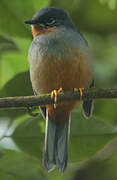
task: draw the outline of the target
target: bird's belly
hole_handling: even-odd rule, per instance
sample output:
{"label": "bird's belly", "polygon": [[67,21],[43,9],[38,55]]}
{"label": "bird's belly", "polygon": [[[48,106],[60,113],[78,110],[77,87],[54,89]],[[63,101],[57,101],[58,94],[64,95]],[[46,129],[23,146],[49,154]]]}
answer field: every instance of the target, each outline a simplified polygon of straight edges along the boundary
{"label": "bird's belly", "polygon": [[81,60],[83,59],[73,58],[75,59],[70,60],[72,59],[59,60],[57,59],[49,59],[43,60],[36,64],[34,68],[33,66],[33,70],[32,72],[30,68],[31,78],[31,79],[33,87],[37,94],[44,93],[49,93],[53,90],[56,89],[63,88],[63,90],[71,90],[74,88],[83,88],[88,87],[90,80],[91,82],[92,74],[91,67],[87,60],[85,59]]}

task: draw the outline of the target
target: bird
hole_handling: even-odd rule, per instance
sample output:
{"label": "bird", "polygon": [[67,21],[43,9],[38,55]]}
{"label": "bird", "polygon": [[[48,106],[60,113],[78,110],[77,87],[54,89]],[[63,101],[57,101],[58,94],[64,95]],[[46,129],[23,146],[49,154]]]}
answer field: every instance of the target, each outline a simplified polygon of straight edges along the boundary
{"label": "bird", "polygon": [[41,9],[35,14],[31,20],[24,21],[25,23],[31,25],[32,31],[33,40],[31,45],[29,49],[28,56],[30,68],[30,77],[32,85],[35,95],[38,95],[47,93],[51,93],[51,97],[55,100],[54,104],[42,106],[40,110],[44,119],[46,123],[45,137],[45,141],[43,157],[43,162],[44,168],[47,172],[51,172],[56,166],[62,174],[66,170],[68,162],[68,148],[70,129],[71,113],[75,106],[82,104],[85,117],[87,118],[91,116],[93,104],[93,100],[84,100],[86,101],[79,100],[57,104],[57,97],[58,93],[68,91],[80,90],[82,95],[84,88],[90,88],[94,86],[93,70],[92,65],[92,60],[90,50],[87,42],[83,36],[76,28],[71,19],[69,15],[64,9],[53,7],[47,7]]}

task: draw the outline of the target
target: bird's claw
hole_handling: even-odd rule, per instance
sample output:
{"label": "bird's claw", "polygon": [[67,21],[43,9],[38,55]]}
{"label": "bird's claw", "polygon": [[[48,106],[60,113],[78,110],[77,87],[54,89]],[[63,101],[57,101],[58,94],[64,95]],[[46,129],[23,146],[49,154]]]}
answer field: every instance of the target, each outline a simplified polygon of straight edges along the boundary
{"label": "bird's claw", "polygon": [[64,89],[60,88],[57,90],[53,90],[51,93],[51,98],[54,99],[54,108],[56,108],[57,100],[58,93],[62,92],[63,90]]}
{"label": "bird's claw", "polygon": [[80,97],[81,99],[83,94],[84,88],[74,88],[74,91],[80,91]]}

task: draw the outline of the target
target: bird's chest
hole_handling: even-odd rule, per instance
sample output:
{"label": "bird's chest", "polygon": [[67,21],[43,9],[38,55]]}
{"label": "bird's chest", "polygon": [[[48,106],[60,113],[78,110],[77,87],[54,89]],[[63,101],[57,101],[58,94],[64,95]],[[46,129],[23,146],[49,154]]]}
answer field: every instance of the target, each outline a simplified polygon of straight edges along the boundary
{"label": "bird's chest", "polygon": [[33,67],[33,71],[31,71],[31,79],[33,87],[37,93],[49,93],[53,90],[56,89],[63,88],[63,90],[71,90],[74,88],[80,88],[87,87],[91,78],[91,68],[89,64],[88,63],[86,55],[85,55],[78,53],[79,54],[74,54],[68,58],[59,59],[59,60],[55,57],[51,57],[43,59],[34,65],[36,67]]}

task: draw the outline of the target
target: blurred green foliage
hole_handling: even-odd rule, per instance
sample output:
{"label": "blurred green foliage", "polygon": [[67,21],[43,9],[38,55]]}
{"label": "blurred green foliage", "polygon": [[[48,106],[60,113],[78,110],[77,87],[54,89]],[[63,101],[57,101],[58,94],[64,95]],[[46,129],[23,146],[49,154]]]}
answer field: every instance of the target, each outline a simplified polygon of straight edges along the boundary
{"label": "blurred green foliage", "polygon": [[[117,142],[116,138],[117,132],[117,100],[101,100],[95,102],[93,117],[86,121],[83,116],[81,107],[75,109],[72,115],[71,132],[69,150],[69,163],[68,168],[64,175],[62,175],[56,170],[48,174],[43,170],[42,161],[44,138],[44,133],[45,123],[40,115],[38,118],[30,118],[25,109],[0,110],[0,180],[37,180],[46,179],[63,180],[67,179],[74,180],[111,180],[109,179],[116,180],[117,176],[116,167],[117,169]],[[0,97],[11,96],[32,95],[33,93],[31,86],[29,74],[28,70],[29,68],[27,57],[28,53],[28,49],[32,40],[31,29],[24,24],[24,21],[32,18],[33,14],[43,7],[52,6],[63,8],[68,11],[76,27],[83,33],[87,40],[91,49],[94,68],[95,83],[97,87],[117,87],[117,4],[117,0],[65,0],[61,1],[57,0],[14,0],[10,1],[6,0],[1,0],[0,3]]]}

